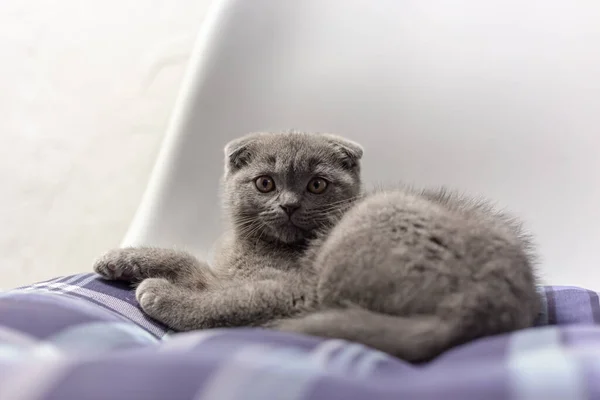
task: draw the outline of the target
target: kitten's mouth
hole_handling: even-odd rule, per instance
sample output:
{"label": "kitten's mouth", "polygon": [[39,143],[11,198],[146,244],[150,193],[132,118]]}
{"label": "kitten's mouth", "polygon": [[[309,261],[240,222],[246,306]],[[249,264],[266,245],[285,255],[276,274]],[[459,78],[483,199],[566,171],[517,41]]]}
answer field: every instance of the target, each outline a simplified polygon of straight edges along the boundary
{"label": "kitten's mouth", "polygon": [[287,243],[292,243],[306,240],[310,235],[310,231],[300,226],[299,226],[290,219],[280,224],[277,230],[279,239]]}
{"label": "kitten's mouth", "polygon": [[310,229],[308,229],[297,224],[291,219],[289,219],[284,225],[284,227],[296,230],[301,232],[304,234],[308,234],[310,231]]}
{"label": "kitten's mouth", "polygon": [[290,219],[286,221],[281,225],[281,229],[285,231],[302,231],[302,228],[301,228],[294,223],[291,219]]}

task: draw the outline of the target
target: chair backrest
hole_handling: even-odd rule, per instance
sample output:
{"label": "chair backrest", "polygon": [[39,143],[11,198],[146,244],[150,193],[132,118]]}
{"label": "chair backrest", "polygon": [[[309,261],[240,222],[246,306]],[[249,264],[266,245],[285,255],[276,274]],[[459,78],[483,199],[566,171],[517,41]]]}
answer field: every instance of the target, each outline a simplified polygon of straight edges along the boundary
{"label": "chair backrest", "polygon": [[202,253],[208,250],[221,231],[218,185],[223,166],[223,146],[228,140],[252,131],[296,129],[339,133],[365,145],[364,174],[367,183],[409,182],[422,186],[444,185],[491,198],[523,218],[538,240],[542,257],[542,276],[552,283],[575,284],[600,287],[600,252],[595,250],[600,234],[600,2],[563,0],[490,0],[486,1],[378,0],[218,0],[200,35],[187,78],[147,192],[124,244],[177,245]]}

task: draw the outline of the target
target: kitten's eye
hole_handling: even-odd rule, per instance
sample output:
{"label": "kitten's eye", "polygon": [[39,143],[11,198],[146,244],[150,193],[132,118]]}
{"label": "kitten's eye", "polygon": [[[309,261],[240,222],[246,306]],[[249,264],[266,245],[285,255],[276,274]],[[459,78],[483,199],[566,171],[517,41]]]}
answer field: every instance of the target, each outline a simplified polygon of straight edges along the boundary
{"label": "kitten's eye", "polygon": [[275,185],[273,180],[271,177],[267,176],[261,176],[255,180],[255,184],[257,188],[260,192],[266,193],[270,192],[275,189]]}
{"label": "kitten's eye", "polygon": [[328,185],[328,183],[325,179],[321,178],[313,178],[309,183],[307,189],[310,192],[314,194],[320,194],[324,192]]}

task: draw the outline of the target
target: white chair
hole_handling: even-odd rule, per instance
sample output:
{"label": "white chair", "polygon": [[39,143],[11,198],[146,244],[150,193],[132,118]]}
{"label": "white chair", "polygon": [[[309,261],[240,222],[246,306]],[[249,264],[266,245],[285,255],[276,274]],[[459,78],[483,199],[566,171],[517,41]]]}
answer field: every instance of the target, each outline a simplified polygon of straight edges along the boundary
{"label": "white chair", "polygon": [[600,289],[600,186],[600,2],[541,0],[436,1],[430,0],[224,0],[216,2],[203,28],[162,149],[142,203],[123,245],[183,246],[204,257],[221,231],[218,186],[223,164],[223,146],[228,140],[252,131],[296,129],[333,132],[352,138],[365,145],[364,174],[367,183],[410,182],[426,186],[445,185],[494,199],[523,218],[537,238],[541,254],[541,272],[547,283],[580,285]]}

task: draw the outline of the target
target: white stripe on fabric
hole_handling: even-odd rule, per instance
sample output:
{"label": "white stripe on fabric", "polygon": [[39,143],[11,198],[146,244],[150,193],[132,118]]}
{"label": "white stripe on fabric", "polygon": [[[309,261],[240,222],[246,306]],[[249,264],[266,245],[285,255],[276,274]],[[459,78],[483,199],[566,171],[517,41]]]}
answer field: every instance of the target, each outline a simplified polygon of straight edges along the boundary
{"label": "white stripe on fabric", "polygon": [[353,364],[352,362],[358,359],[366,350],[364,346],[356,343],[346,342],[342,349],[337,356],[332,359],[329,366],[331,371],[338,373],[342,375],[347,375],[351,373],[352,368]]}
{"label": "white stripe on fabric", "polygon": [[[256,374],[256,370],[251,368],[248,364],[254,364],[259,367],[266,354],[271,350],[265,346],[247,346],[236,353],[220,368],[216,371],[211,380],[206,383],[194,397],[195,400],[211,400],[215,399],[224,400],[232,400],[239,399],[246,387],[251,388],[254,378]],[[250,400],[252,398],[247,395],[246,399]]]}
{"label": "white stripe on fabric", "polygon": [[32,357],[39,360],[59,360],[65,357],[64,355],[59,348],[58,348],[52,343],[47,342],[43,341],[37,346],[31,350],[30,355]]}
{"label": "white stripe on fabric", "polygon": [[0,364],[12,363],[21,361],[27,356],[26,353],[27,350],[15,345],[0,343]]}
{"label": "white stripe on fabric", "polygon": [[37,338],[26,333],[9,328],[5,326],[0,326],[0,341],[7,342],[10,344],[12,344],[23,347],[28,347],[36,344],[40,341]]}
{"label": "white stripe on fabric", "polygon": [[[75,275],[64,281],[54,281],[44,282],[25,287],[12,290],[10,293],[28,292],[50,292],[56,294],[66,294],[72,292],[77,292],[81,289],[84,289],[81,286],[88,284],[96,278],[92,273],[89,276],[85,277],[81,275]],[[62,279],[61,277],[56,280]]]}
{"label": "white stripe on fabric", "polygon": [[93,322],[91,323],[79,324],[65,329],[44,340],[67,354],[74,353],[101,353],[125,345],[130,345],[134,343],[142,345],[152,345],[158,343],[159,339],[152,335],[142,328],[128,322]]}
{"label": "white stripe on fabric", "polygon": [[520,332],[513,333],[510,339],[507,363],[509,374],[509,386],[512,399],[521,400],[543,399],[548,400],[579,400],[587,399],[586,387],[582,367],[574,357],[563,349],[560,337],[560,330],[556,327],[552,326],[543,328],[531,329]]}
{"label": "white stripe on fabric", "polygon": [[[28,289],[34,287],[38,287],[42,286],[59,281],[66,278],[64,276],[60,276],[58,277],[44,281],[35,283],[21,288],[16,288],[19,289]],[[78,276],[79,275],[74,275],[70,277],[64,282],[73,281],[78,277]]]}
{"label": "white stripe on fabric", "polygon": [[333,339],[322,342],[312,351],[312,356],[313,361],[319,368],[323,369],[327,369],[332,359],[333,354],[347,345],[347,342],[342,340],[336,339]]}
{"label": "white stripe on fabric", "polygon": [[249,346],[238,351],[214,376],[196,396],[196,400],[211,400],[217,398],[221,400],[263,400],[273,398],[273,393],[277,394],[277,400],[298,400],[304,398],[307,390],[316,379],[326,373],[325,367],[332,353],[340,348],[340,341],[325,341],[311,352],[293,348],[276,349],[265,346]]}
{"label": "white stripe on fabric", "polygon": [[[369,376],[376,368],[378,363],[392,359],[392,357],[382,352],[372,349],[360,344],[336,339],[331,339],[322,343],[318,349],[328,349],[328,352],[319,351],[315,356],[320,353],[328,358],[321,363],[323,368],[327,368],[329,372],[347,376],[355,376],[359,378],[364,378]],[[335,357],[331,355],[337,350],[339,350]]]}
{"label": "white stripe on fabric", "polygon": [[60,280],[65,278],[61,277],[50,281],[37,283],[25,288],[30,290],[34,289],[51,287],[52,288],[60,289],[68,286],[75,285],[75,287],[86,284],[90,282],[96,278],[95,274],[83,275],[74,275],[65,280]]}
{"label": "white stripe on fabric", "polygon": [[51,362],[36,361],[30,362],[25,365],[16,367],[11,373],[4,376],[0,388],[0,399],[21,400],[39,400],[44,398],[49,392],[69,370],[72,364],[66,359],[56,359]]}
{"label": "white stripe on fabric", "polygon": [[184,333],[180,333],[175,335],[170,335],[164,340],[159,348],[158,352],[187,352],[196,348],[199,344],[226,332],[222,329],[212,329],[208,330]]}
{"label": "white stripe on fabric", "polygon": [[377,368],[379,363],[389,361],[396,361],[398,360],[389,355],[380,351],[372,349],[368,349],[359,360],[357,360],[354,367],[355,375],[361,378],[366,378],[372,375]]}
{"label": "white stripe on fabric", "polygon": [[65,277],[59,277],[46,281],[37,283],[23,287],[12,289],[8,291],[3,293],[10,296],[11,294],[25,292],[33,292],[42,291],[47,292],[46,287],[52,285],[65,284],[69,284],[81,278],[81,275],[73,275],[63,282],[57,282]]}
{"label": "white stripe on fabric", "polygon": [[52,344],[38,339],[28,334],[5,327],[0,326],[0,340],[7,342],[0,345],[0,360],[10,360],[14,361],[16,355],[23,357],[37,357],[41,359],[56,359],[62,356],[59,350]]}
{"label": "white stripe on fabric", "polygon": [[80,289],[84,289],[83,286],[95,280],[96,276],[92,274],[88,275],[90,276],[85,277],[77,275],[70,279],[65,281],[59,282],[53,282],[42,284],[39,286],[33,288],[34,290],[45,289],[54,289],[62,293],[76,292]]}
{"label": "white stripe on fabric", "polygon": [[5,362],[12,362],[21,360],[24,354],[39,343],[38,339],[25,333],[8,328],[9,327],[0,326],[0,361]]}

